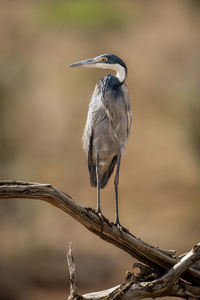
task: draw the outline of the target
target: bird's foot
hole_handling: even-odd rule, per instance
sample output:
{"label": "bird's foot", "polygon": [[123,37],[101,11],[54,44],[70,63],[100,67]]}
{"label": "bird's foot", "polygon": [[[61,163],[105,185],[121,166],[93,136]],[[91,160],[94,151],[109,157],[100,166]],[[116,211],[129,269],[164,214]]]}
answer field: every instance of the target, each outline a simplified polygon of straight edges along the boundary
{"label": "bird's foot", "polygon": [[99,217],[101,226],[101,234],[103,231],[103,219],[104,221],[103,216],[100,209],[99,212],[97,209],[97,213]]}
{"label": "bird's foot", "polygon": [[120,231],[122,232],[123,231],[123,227],[119,222],[119,220],[116,220],[115,224]]}
{"label": "bird's foot", "polygon": [[99,218],[103,219],[103,217],[100,207],[97,207],[96,213],[98,214]]}
{"label": "bird's foot", "polygon": [[100,210],[99,213],[97,210],[97,213],[100,219],[103,220],[103,216]]}

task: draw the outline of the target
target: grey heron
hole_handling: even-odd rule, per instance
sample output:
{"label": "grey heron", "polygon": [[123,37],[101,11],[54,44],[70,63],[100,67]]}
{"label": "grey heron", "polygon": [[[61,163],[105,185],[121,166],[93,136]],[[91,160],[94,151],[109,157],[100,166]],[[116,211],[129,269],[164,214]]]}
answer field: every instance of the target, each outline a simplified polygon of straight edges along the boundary
{"label": "grey heron", "polygon": [[117,225],[120,225],[119,221],[118,198],[118,188],[120,164],[121,158],[124,152],[129,135],[132,119],[132,113],[128,90],[125,81],[127,74],[127,68],[122,59],[113,54],[104,54],[93,58],[77,62],[69,65],[69,67],[91,67],[115,70],[116,74],[109,74],[98,81],[94,90],[89,106],[88,114],[83,137],[83,145],[87,155],[88,166],[91,186],[97,187],[97,212],[101,217],[100,198],[100,189],[103,189],[106,185],[116,165],[116,173],[114,178],[115,196],[116,205],[115,210],[115,221]]}

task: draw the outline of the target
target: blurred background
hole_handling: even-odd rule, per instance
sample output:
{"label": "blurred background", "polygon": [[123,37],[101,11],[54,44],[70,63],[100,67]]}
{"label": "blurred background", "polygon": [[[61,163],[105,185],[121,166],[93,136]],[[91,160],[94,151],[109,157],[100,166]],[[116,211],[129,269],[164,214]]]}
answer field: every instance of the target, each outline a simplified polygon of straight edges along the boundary
{"label": "blurred background", "polygon": [[[1,36],[0,51],[0,180],[8,179],[50,183],[69,194],[75,200],[85,206],[96,208],[96,190],[90,187],[85,153],[82,150],[81,139],[86,119],[89,101],[96,82],[108,72],[92,69],[69,69],[65,67],[69,63],[96,56],[103,53],[113,53],[121,57],[128,65],[128,76],[127,81],[133,108],[133,123],[130,137],[121,167],[120,180],[120,213],[121,223],[135,235],[153,245],[169,249],[177,249],[178,254],[188,251],[199,240],[200,230],[199,222],[200,198],[200,75],[200,2],[192,0],[145,1],[101,0],[69,1],[65,0],[49,1],[2,1],[0,5],[0,32]],[[0,204],[0,300],[65,299],[69,289],[66,256],[69,242],[72,241],[78,276],[79,292],[95,291],[116,285],[124,280],[126,271],[132,269],[133,259],[127,254],[98,238],[63,212],[48,204],[33,200],[5,199]],[[111,179],[106,189],[102,191],[102,211],[107,218],[114,221],[114,187]]]}

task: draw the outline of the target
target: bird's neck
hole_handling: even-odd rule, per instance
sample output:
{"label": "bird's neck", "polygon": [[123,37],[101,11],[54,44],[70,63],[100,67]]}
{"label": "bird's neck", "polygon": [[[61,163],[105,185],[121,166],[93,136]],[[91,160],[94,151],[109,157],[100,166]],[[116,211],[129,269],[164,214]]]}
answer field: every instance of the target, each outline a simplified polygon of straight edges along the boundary
{"label": "bird's neck", "polygon": [[125,80],[127,75],[127,69],[122,66],[123,65],[117,64],[102,64],[100,63],[94,66],[95,67],[101,68],[105,69],[108,69],[116,71],[116,75],[115,75],[118,79],[121,85]]}
{"label": "bird's neck", "polygon": [[119,64],[110,64],[109,67],[111,69],[115,71],[116,71],[116,76],[121,84],[122,83],[125,81],[127,75],[127,71],[124,67]]}

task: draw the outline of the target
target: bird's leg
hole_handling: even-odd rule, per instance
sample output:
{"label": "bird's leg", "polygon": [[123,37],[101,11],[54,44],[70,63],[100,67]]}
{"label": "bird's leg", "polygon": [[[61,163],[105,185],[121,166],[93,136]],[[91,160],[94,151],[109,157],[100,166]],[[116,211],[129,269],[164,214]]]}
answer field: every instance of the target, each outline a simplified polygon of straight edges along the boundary
{"label": "bird's leg", "polygon": [[120,166],[121,156],[118,156],[117,163],[116,173],[114,178],[115,192],[116,209],[115,218],[115,223],[120,227],[121,227],[119,221],[119,216],[118,201],[118,190],[119,174]]}
{"label": "bird's leg", "polygon": [[102,216],[100,205],[100,179],[99,164],[99,155],[97,152],[96,163],[96,170],[97,186],[97,213],[100,215],[98,216]]}

